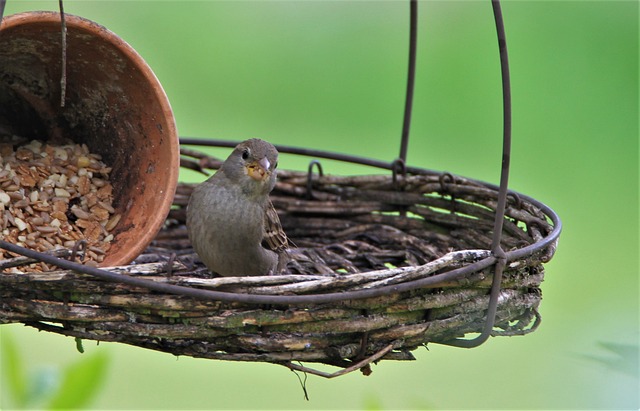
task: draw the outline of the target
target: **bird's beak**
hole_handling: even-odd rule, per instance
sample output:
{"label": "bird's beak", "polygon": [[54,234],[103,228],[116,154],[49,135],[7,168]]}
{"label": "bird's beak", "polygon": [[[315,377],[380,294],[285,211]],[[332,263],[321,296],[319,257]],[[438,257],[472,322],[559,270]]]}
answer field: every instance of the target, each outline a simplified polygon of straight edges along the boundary
{"label": "bird's beak", "polygon": [[269,178],[270,173],[269,168],[270,170],[270,163],[268,159],[264,157],[256,163],[252,163],[247,166],[247,172],[250,177],[257,181],[263,181]]}

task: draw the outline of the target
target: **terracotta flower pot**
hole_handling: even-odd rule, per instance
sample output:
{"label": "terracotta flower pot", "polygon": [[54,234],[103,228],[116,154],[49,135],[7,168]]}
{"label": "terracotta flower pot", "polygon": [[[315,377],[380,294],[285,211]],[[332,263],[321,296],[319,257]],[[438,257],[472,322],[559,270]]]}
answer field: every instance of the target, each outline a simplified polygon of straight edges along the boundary
{"label": "terracotta flower pot", "polygon": [[28,12],[5,17],[0,28],[0,126],[9,127],[15,133],[30,139],[45,139],[68,138],[77,143],[85,143],[91,151],[102,155],[103,161],[113,168],[110,178],[114,189],[114,209],[123,216],[113,232],[114,240],[102,266],[127,264],[142,252],[162,226],[170,209],[178,179],[179,163],[179,144],[172,110],[162,87],[152,71],[142,58],[118,36],[94,22],[72,15],[65,15],[67,31],[66,92],[65,105],[61,108],[61,20],[59,12]]}

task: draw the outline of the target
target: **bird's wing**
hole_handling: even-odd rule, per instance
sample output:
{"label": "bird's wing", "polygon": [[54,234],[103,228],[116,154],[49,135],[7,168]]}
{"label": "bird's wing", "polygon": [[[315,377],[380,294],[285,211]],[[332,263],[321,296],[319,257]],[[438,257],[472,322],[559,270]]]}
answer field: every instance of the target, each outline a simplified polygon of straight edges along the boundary
{"label": "bird's wing", "polygon": [[286,251],[289,247],[289,241],[283,229],[278,215],[271,201],[269,199],[265,208],[264,229],[265,227],[263,242],[268,248],[279,254]]}

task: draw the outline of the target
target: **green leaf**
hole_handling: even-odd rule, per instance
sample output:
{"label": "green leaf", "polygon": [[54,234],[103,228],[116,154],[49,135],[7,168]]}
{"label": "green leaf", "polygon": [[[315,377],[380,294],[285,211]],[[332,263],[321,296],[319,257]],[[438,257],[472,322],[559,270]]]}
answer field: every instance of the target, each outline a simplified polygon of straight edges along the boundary
{"label": "green leaf", "polygon": [[106,372],[108,357],[104,352],[99,352],[83,359],[68,366],[64,369],[60,388],[53,398],[51,399],[47,408],[52,409],[74,409],[85,408],[88,403],[92,400],[101,388]]}
{"label": "green leaf", "polygon": [[628,345],[611,342],[602,341],[597,344],[604,349],[605,349],[609,356],[583,355],[583,357],[602,364],[615,371],[630,375],[636,378],[640,377],[640,372],[638,368],[639,360],[639,349],[638,345]]}
{"label": "green leaf", "polygon": [[[24,365],[16,346],[15,342],[9,332],[5,330],[0,335],[0,369],[2,373],[2,386],[7,387],[10,395],[15,403],[15,408],[26,408],[27,404],[27,380]],[[2,406],[6,406],[3,401]]]}
{"label": "green leaf", "polygon": [[83,346],[82,339],[78,337],[76,337],[75,340],[76,344],[76,348],[79,353],[84,353],[84,348]]}

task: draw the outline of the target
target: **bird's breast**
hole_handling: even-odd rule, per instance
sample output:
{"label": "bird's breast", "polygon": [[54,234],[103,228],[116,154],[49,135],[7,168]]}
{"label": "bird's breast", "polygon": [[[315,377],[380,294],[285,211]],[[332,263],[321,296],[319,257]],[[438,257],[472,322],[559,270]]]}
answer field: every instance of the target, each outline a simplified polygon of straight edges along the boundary
{"label": "bird's breast", "polygon": [[209,233],[208,237],[232,246],[236,244],[259,244],[262,238],[263,230],[264,211],[260,203],[250,200],[239,190],[234,187],[230,188],[224,187],[217,187],[210,190],[204,190],[200,193],[193,192],[201,198],[194,198],[192,203],[196,203],[201,211],[196,213],[200,216],[200,229]]}

